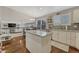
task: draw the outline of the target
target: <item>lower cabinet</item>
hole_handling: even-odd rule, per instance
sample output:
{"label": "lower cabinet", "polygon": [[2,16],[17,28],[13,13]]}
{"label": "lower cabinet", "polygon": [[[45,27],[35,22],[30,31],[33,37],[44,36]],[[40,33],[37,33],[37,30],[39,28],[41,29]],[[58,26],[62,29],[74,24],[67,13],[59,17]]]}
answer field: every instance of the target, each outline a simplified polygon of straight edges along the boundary
{"label": "lower cabinet", "polygon": [[71,46],[75,47],[76,45],[76,33],[75,32],[71,32],[70,36],[71,34],[70,42],[70,46]]}
{"label": "lower cabinet", "polygon": [[[65,44],[76,48],[79,49],[79,33],[78,32],[68,31],[53,31],[52,38],[53,40],[59,42],[60,43],[64,43],[61,45]],[[60,47],[61,49],[63,48],[61,47]],[[60,45],[59,44],[59,46],[60,46]]]}
{"label": "lower cabinet", "polygon": [[62,31],[53,31],[52,38],[54,40],[62,43],[66,43],[66,32]]}
{"label": "lower cabinet", "polygon": [[70,32],[60,31],[53,31],[52,37],[53,41],[52,41],[51,45],[63,50],[64,51],[68,52],[69,50],[69,45],[65,45],[68,44],[70,44]]}
{"label": "lower cabinet", "polygon": [[58,41],[59,40],[58,36],[58,34],[59,36],[58,31],[53,31],[52,40]]}
{"label": "lower cabinet", "polygon": [[79,33],[76,33],[76,48],[79,49]]}
{"label": "lower cabinet", "polygon": [[71,37],[71,32],[66,32],[66,44],[70,45]]}
{"label": "lower cabinet", "polygon": [[[53,46],[56,46],[57,48],[60,48],[63,49],[63,47],[60,46],[66,44],[68,45],[76,48],[79,49],[79,32],[75,32],[75,31],[74,32],[73,31],[53,31],[52,38],[55,42],[52,43],[57,43],[57,44],[53,44]],[[66,47],[65,45],[64,47]],[[57,44],[59,44],[57,45]],[[58,43],[57,42],[58,42]],[[63,43],[63,44],[62,43]]]}
{"label": "lower cabinet", "polygon": [[75,47],[76,45],[76,40],[78,43],[79,33],[73,32],[71,32],[67,31],[69,32],[65,31],[56,31],[58,32],[54,31],[56,32],[53,31],[52,39],[59,42],[64,43],[71,46]]}
{"label": "lower cabinet", "polygon": [[58,32],[59,33],[58,40],[59,38],[59,42],[64,43],[66,43],[66,32],[62,31]]}

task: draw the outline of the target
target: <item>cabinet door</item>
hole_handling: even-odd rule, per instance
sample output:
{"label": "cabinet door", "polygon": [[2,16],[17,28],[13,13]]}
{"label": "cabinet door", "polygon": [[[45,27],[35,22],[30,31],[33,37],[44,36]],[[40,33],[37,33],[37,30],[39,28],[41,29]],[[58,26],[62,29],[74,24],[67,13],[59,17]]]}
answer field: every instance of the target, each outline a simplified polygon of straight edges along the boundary
{"label": "cabinet door", "polygon": [[52,40],[58,41],[58,31],[53,31],[52,38]]}
{"label": "cabinet door", "polygon": [[62,31],[60,31],[59,34],[59,39],[58,37],[59,41],[59,42],[64,43],[66,43],[66,32]]}
{"label": "cabinet door", "polygon": [[71,37],[69,36],[71,36],[71,32],[66,32],[66,42],[69,46],[70,45],[70,41]]}
{"label": "cabinet door", "polygon": [[79,22],[79,9],[77,9],[73,11],[73,23]]}
{"label": "cabinet door", "polygon": [[71,19],[72,13],[70,12],[68,13],[62,14],[61,21],[61,25],[71,25]]}
{"label": "cabinet door", "polygon": [[74,47],[76,46],[76,33],[75,32],[71,32],[71,36],[70,45]]}
{"label": "cabinet door", "polygon": [[76,33],[76,48],[78,48],[79,50],[79,33]]}
{"label": "cabinet door", "polygon": [[27,31],[26,33],[26,48],[29,50],[30,49],[31,41],[32,40],[30,35]]}
{"label": "cabinet door", "polygon": [[69,50],[69,46],[58,42],[52,41],[51,42],[52,46],[54,46],[58,48],[63,50],[64,51],[68,52]]}
{"label": "cabinet door", "polygon": [[0,6],[0,19],[2,15],[2,8]]}

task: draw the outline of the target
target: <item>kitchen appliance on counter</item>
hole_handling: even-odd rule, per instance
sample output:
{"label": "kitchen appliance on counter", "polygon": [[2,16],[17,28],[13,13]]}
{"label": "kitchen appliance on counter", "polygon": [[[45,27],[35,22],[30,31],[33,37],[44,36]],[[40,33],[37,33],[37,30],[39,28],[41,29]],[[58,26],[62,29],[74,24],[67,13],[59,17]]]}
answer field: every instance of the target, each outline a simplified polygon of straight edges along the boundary
{"label": "kitchen appliance on counter", "polygon": [[72,23],[72,25],[70,26],[68,26],[68,30],[79,30],[79,23]]}
{"label": "kitchen appliance on counter", "polygon": [[79,30],[79,23],[73,23],[72,26],[74,30]]}

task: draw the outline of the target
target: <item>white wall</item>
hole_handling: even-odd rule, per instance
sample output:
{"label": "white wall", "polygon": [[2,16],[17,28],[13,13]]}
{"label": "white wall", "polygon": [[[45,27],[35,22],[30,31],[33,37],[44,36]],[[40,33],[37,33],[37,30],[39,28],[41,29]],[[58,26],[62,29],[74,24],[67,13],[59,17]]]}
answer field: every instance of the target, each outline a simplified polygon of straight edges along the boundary
{"label": "white wall", "polygon": [[9,18],[16,19],[20,20],[18,19],[22,20],[24,19],[28,19],[32,18],[32,17],[25,14],[19,12],[6,7],[2,7],[2,18]]}
{"label": "white wall", "polygon": [[32,19],[33,17],[27,15],[19,12],[6,7],[1,7],[0,5],[0,17],[2,18],[1,21],[4,21],[2,20],[7,21],[21,21],[29,19]]}
{"label": "white wall", "polygon": [[1,7],[0,5],[0,22],[3,23],[14,23],[21,24],[21,28],[23,25],[23,23],[33,22],[28,20],[34,18],[32,17],[27,15],[19,12],[6,7]]}

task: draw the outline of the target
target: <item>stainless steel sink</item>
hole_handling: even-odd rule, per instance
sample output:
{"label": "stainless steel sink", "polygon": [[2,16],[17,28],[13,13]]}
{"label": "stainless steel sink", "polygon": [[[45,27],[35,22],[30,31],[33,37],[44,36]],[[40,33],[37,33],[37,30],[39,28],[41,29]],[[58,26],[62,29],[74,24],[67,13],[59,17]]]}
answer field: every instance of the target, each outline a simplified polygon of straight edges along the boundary
{"label": "stainless steel sink", "polygon": [[47,34],[47,32],[43,31],[36,31],[36,34],[42,36],[46,36]]}

